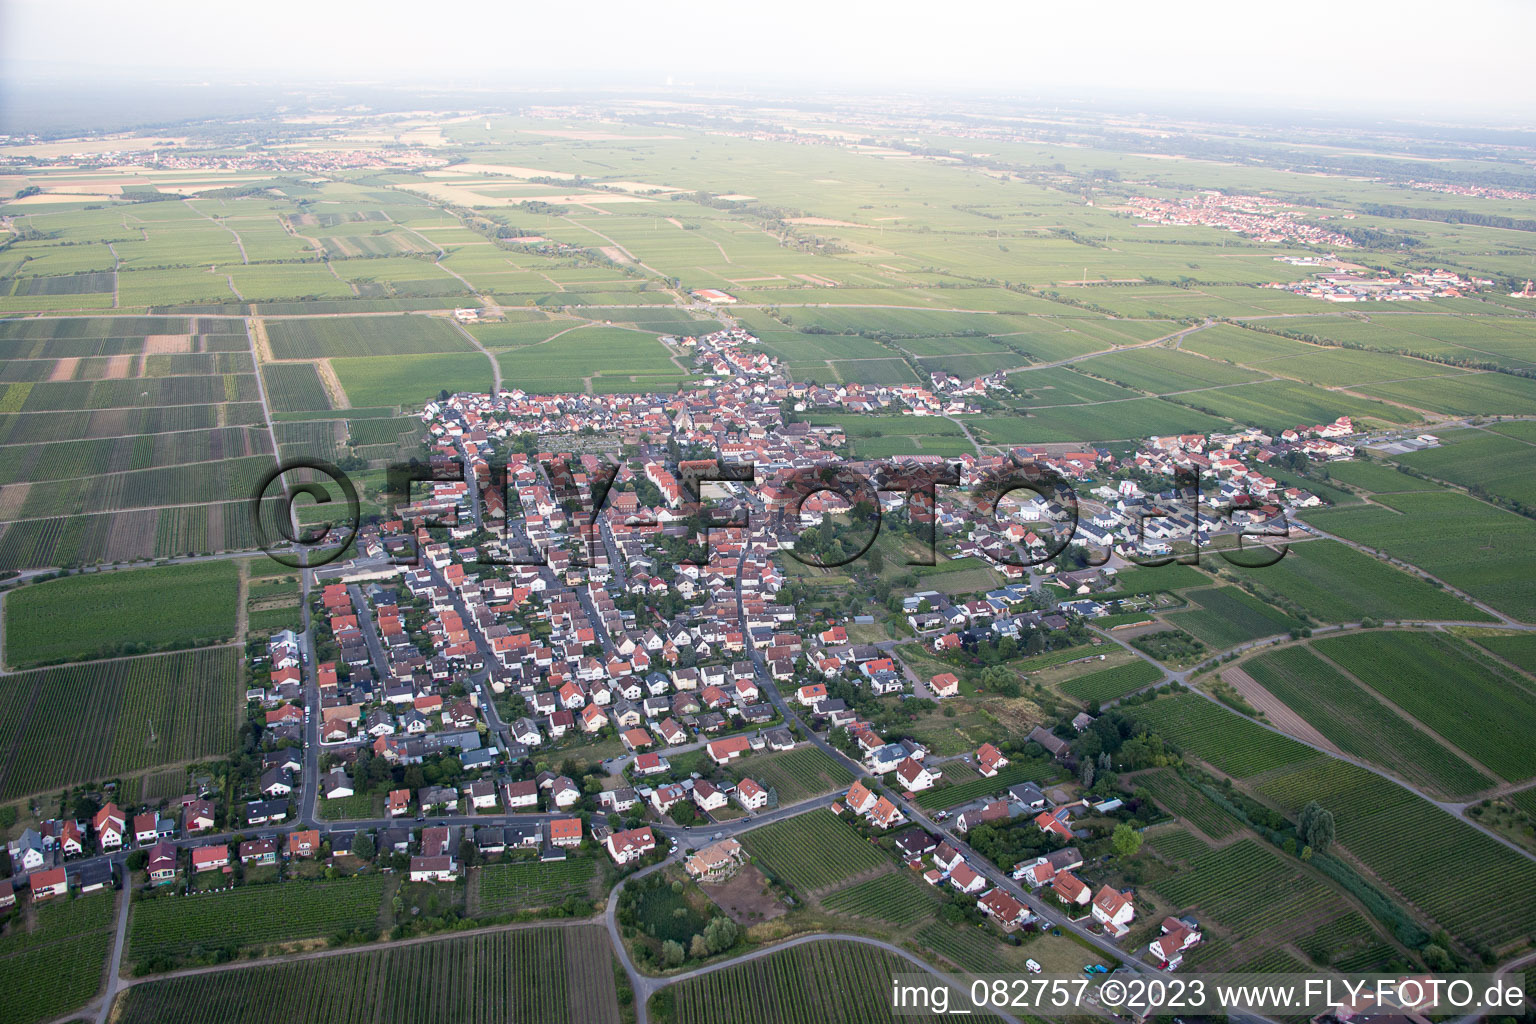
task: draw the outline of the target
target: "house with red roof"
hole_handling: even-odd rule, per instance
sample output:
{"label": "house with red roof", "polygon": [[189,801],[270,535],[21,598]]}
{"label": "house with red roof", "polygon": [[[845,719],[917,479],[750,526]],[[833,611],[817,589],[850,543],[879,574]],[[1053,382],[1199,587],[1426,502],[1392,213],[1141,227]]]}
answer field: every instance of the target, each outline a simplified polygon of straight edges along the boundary
{"label": "house with red roof", "polygon": [[962,893],[972,893],[977,892],[986,887],[986,879],[962,860],[950,872],[949,883]]}
{"label": "house with red roof", "polygon": [[750,740],[744,736],[736,736],[710,742],[706,747],[707,751],[716,764],[725,764],[735,759],[750,749]]}
{"label": "house with red roof", "polygon": [[638,859],[655,850],[657,842],[649,825],[639,828],[610,834],[605,841],[605,845],[613,860],[619,864],[625,864]]}
{"label": "house with red roof", "polygon": [[67,877],[65,868],[61,866],[51,869],[33,872],[29,878],[33,901],[43,900],[65,895],[67,891]]}
{"label": "house with red roof", "polygon": [[908,757],[897,766],[896,773],[904,789],[910,792],[917,792],[932,788],[941,776],[914,758]]}
{"label": "house with red roof", "polygon": [[768,794],[767,790],[751,778],[743,778],[736,786],[736,798],[739,804],[748,812],[760,810],[766,807],[768,802]]}
{"label": "house with red roof", "polygon": [[946,698],[958,696],[959,680],[955,674],[946,672],[933,675],[929,681],[929,690],[936,698]]}
{"label": "house with red roof", "polygon": [[1010,762],[992,743],[985,743],[976,751],[975,758],[978,771],[984,776],[989,778],[995,776],[1001,768],[1008,766]]}
{"label": "house with red roof", "polygon": [[557,818],[549,820],[549,840],[552,845],[563,847],[571,847],[579,845],[582,840],[582,819],[574,817],[569,818]]}
{"label": "house with red roof", "polygon": [[1129,930],[1129,926],[1134,918],[1134,905],[1131,893],[1118,891],[1106,885],[1101,887],[1092,900],[1092,914],[1095,920],[1099,921],[1108,933],[1116,937],[1123,937]]}
{"label": "house with red roof", "polygon": [[1069,871],[1062,871],[1057,873],[1052,883],[1052,888],[1057,897],[1065,904],[1082,906],[1089,904],[1091,897],[1091,893],[1087,885]]}
{"label": "house with red roof", "polygon": [[1006,932],[1011,932],[1029,921],[1031,914],[1024,904],[1001,888],[994,888],[978,899],[977,907],[988,916]]}
{"label": "house with red roof", "polygon": [[192,868],[194,873],[199,873],[214,870],[228,871],[230,862],[228,844],[217,844],[209,846],[197,848],[191,851]]}

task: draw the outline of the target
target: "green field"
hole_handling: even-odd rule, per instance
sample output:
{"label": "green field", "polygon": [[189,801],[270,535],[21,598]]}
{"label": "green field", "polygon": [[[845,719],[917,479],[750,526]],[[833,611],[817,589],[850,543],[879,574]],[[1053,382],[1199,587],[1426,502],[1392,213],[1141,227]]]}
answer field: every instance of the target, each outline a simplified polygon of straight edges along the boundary
{"label": "green field", "polygon": [[1243,665],[1248,674],[1345,752],[1374,763],[1417,784],[1424,785],[1451,796],[1462,796],[1488,788],[1494,781],[1423,732],[1401,719],[1396,713],[1303,646],[1264,653]]}
{"label": "green field", "polygon": [[912,872],[902,870],[885,874],[824,896],[821,901],[824,907],[837,913],[876,920],[900,927],[914,923],[935,914],[937,901],[933,889],[915,880]]}
{"label": "green field", "polygon": [[433,355],[404,355],[369,358],[346,358],[333,360],[332,365],[352,405],[363,407],[390,406],[417,407],[437,398],[442,390],[451,394],[460,391],[489,392],[494,379],[487,358],[479,353],[448,353]]}
{"label": "green field", "polygon": [[120,996],[119,1024],[199,1024],[214,1019],[231,1024],[288,1024],[293,1021],[325,1020],[334,1024],[441,1024],[445,1021],[478,1022],[522,1020],[564,1024],[621,1024],[607,936],[599,927],[540,927],[453,938],[389,950],[361,950],[337,957],[314,958],[136,985]]}
{"label": "green field", "polygon": [[[1410,792],[1359,767],[1330,758],[1320,758],[1274,774],[1258,787],[1262,795],[1293,815],[1310,800],[1317,800],[1336,816],[1338,843],[1379,879],[1464,944],[1498,950],[1529,939],[1529,924],[1536,912],[1536,864]],[[1501,901],[1465,900],[1460,889],[1443,884],[1444,872],[1455,871],[1464,886],[1504,885],[1509,898]]]}
{"label": "green field", "polygon": [[560,903],[572,897],[586,899],[590,897],[590,884],[594,871],[594,862],[589,859],[569,858],[561,862],[545,863],[533,861],[489,864],[478,867],[478,911],[484,914],[512,913],[525,908],[536,908]]}
{"label": "green field", "polygon": [[1202,793],[1173,770],[1160,769],[1136,776],[1135,785],[1139,788],[1144,787],[1150,791],[1157,802],[1167,810],[1211,839],[1220,840],[1239,831],[1241,827],[1237,820],[1206,798]]}
{"label": "green field", "polygon": [[649,1019],[657,1024],[809,1024],[816,1021],[856,1024],[908,1020],[935,1023],[946,1018],[931,1014],[893,1016],[890,1006],[891,975],[917,970],[912,964],[878,948],[847,942],[827,941],[807,944],[686,981],[653,1000]]}
{"label": "green field", "polygon": [[383,356],[423,353],[467,352],[473,347],[448,321],[438,318],[419,316],[371,316],[362,317],[268,320],[265,325],[274,359],[300,359]]}
{"label": "green field", "polygon": [[34,1024],[59,1017],[91,1000],[101,988],[105,965],[112,948],[115,898],[110,890],[71,898],[58,898],[36,906],[32,930],[24,931],[20,913],[13,914],[4,934],[0,936],[0,970],[18,981],[8,992],[0,1018],[10,1024]]}
{"label": "green field", "polygon": [[1536,542],[1536,522],[1493,507],[1465,495],[1453,493],[1409,493],[1378,496],[1380,505],[1308,513],[1305,520],[1328,532],[1384,552],[1415,565],[1492,606],[1523,620],[1536,620],[1536,590],[1529,586],[1528,554]]}
{"label": "green field", "polygon": [[1212,701],[1191,693],[1161,697],[1152,703],[1138,706],[1131,710],[1134,717],[1170,742],[1193,753],[1219,770],[1236,778],[1247,778],[1279,768],[1309,761],[1323,756],[1292,739],[1237,717]]}
{"label": "green field", "polygon": [[787,806],[836,789],[846,788],[852,781],[852,773],[814,746],[806,746],[795,750],[754,756],[737,765],[733,773],[739,778],[750,777],[777,795],[777,806]]}
{"label": "green field", "polygon": [[25,666],[146,651],[203,646],[233,637],[239,591],[235,563],[227,560],[122,572],[79,575],[27,586],[9,595],[5,602],[5,656],[10,665]]}
{"label": "green field", "polygon": [[[1188,870],[1156,884],[1157,893],[1182,911],[1194,911],[1204,922],[1211,921],[1227,932],[1225,941],[1199,946],[1188,958],[1207,971],[1248,969],[1265,951],[1294,940],[1304,941],[1348,914],[1354,914],[1335,892],[1291,861],[1287,861],[1252,839],[1243,839],[1235,844],[1195,857]],[[1344,928],[1335,930],[1334,942],[1317,948],[1325,963],[1354,945],[1348,940],[1363,939],[1374,944],[1381,941],[1358,914]],[[1277,904],[1286,907],[1283,916],[1274,914]]]}
{"label": "green field", "polygon": [[1163,677],[1163,672],[1146,661],[1138,660],[1128,664],[1086,674],[1061,683],[1059,689],[1067,695],[1088,703],[1111,700],[1156,682]]}
{"label": "green field", "polygon": [[1302,624],[1237,587],[1213,587],[1188,591],[1184,596],[1201,607],[1195,610],[1168,615],[1169,622],[1184,629],[1219,651],[1244,642],[1275,634],[1285,633]]}
{"label": "green field", "polygon": [[1480,655],[1470,644],[1449,637],[1417,632],[1376,632],[1318,640],[1316,649],[1434,731],[1507,780],[1520,781],[1536,775],[1536,749],[1529,741],[1529,724],[1536,720],[1536,697],[1528,680]]}
{"label": "green field", "polygon": [[1336,541],[1322,540],[1290,545],[1287,554],[1276,563],[1260,568],[1247,568],[1221,563],[1218,568],[1245,580],[1283,607],[1326,623],[1357,622],[1367,617],[1378,619],[1491,621],[1491,617],[1435,585]]}
{"label": "green field", "polygon": [[0,800],[206,756],[222,756],[232,750],[243,700],[238,652],[232,647],[220,648],[41,669],[0,677],[0,698],[11,711],[0,725]]}
{"label": "green field", "polygon": [[1525,440],[1487,431],[1466,430],[1441,432],[1442,446],[1397,457],[1402,464],[1429,476],[1471,489],[1476,493],[1517,503],[1526,508],[1536,507],[1536,446]]}
{"label": "green field", "polygon": [[175,964],[205,962],[252,947],[377,928],[384,894],[384,876],[369,875],[328,882],[287,881],[282,883],[242,886],[227,892],[182,896],[165,893],[135,904],[126,951],[129,957],[163,971]]}
{"label": "green field", "polygon": [[741,842],[759,866],[771,876],[804,893],[815,891],[888,863],[889,859],[876,847],[866,842],[846,823],[828,812],[814,811],[743,833]]}

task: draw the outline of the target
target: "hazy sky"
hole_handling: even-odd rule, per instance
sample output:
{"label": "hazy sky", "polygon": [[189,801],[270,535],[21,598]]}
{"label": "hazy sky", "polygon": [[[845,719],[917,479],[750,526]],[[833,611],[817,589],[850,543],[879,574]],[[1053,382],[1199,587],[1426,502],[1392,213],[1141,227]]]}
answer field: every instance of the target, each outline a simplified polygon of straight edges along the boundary
{"label": "hazy sky", "polygon": [[1274,3],[1093,0],[1081,3],[979,2],[940,3],[777,0],[766,4],[667,2],[518,3],[285,0],[226,7],[200,0],[158,0],[126,6],[119,0],[0,0],[0,67],[13,76],[61,75],[84,85],[151,75],[165,79],[264,80],[283,85],[343,80],[444,87],[662,85],[668,77],[706,89],[776,82],[789,86],[974,90],[1055,96],[1162,95],[1299,105],[1336,111],[1517,116],[1532,108],[1536,3],[1531,0],[1283,0]]}

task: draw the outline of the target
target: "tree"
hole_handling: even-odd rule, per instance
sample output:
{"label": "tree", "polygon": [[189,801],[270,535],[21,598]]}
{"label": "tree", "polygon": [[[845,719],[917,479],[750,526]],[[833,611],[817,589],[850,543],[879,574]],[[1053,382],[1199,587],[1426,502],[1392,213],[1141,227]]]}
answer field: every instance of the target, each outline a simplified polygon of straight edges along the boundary
{"label": "tree", "polygon": [[1091,788],[1094,782],[1095,776],[1095,767],[1093,761],[1085,759],[1081,765],[1079,773],[1079,779],[1083,786],[1087,788]]}
{"label": "tree", "polygon": [[662,945],[662,954],[664,962],[671,967],[681,964],[687,955],[681,944],[673,940],[665,940]]}
{"label": "tree", "polygon": [[354,838],[353,849],[354,856],[366,862],[372,861],[376,854],[376,848],[372,837],[365,832],[361,832]]}
{"label": "tree", "polygon": [[695,934],[692,939],[689,949],[689,955],[696,959],[705,959],[710,952],[704,934]]}
{"label": "tree", "polygon": [[1322,852],[1332,843],[1336,835],[1336,828],[1333,814],[1316,801],[1312,801],[1303,808],[1298,820],[1298,833],[1304,845],[1311,847],[1316,852]]}
{"label": "tree", "polygon": [[710,954],[719,953],[729,949],[735,945],[738,935],[738,928],[734,921],[724,917],[715,917],[706,928],[702,936],[705,941],[707,949]]}
{"label": "tree", "polygon": [[1117,854],[1122,857],[1129,857],[1136,854],[1142,846],[1143,836],[1128,824],[1123,823],[1116,825],[1111,838],[1112,846]]}
{"label": "tree", "polygon": [[687,800],[683,800],[673,805],[670,811],[673,820],[680,825],[686,826],[694,824],[697,816],[693,803]]}

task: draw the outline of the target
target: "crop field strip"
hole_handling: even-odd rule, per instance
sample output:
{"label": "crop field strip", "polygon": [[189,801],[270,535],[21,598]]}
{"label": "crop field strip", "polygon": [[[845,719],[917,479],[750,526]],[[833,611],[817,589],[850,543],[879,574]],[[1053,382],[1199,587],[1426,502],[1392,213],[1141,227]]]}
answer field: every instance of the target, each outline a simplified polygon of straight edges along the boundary
{"label": "crop field strip", "polygon": [[1187,693],[1164,697],[1133,709],[1132,716],[1169,741],[1189,751],[1219,770],[1238,779],[1248,778],[1279,768],[1324,759],[1324,755],[1294,740],[1256,725],[1195,694]]}
{"label": "crop field strip", "polygon": [[127,953],[134,960],[175,961],[224,949],[235,951],[269,944],[327,936],[377,927],[384,893],[384,876],[375,874],[334,881],[297,881],[241,886],[229,891],[180,896],[166,893],[134,903]]}
{"label": "crop field strip", "polygon": [[852,773],[814,746],[807,746],[800,749],[773,754],[755,756],[739,765],[738,770],[743,777],[750,777],[760,784],[775,791],[779,806],[786,806],[836,789],[845,788],[852,780]]}
{"label": "crop field strip", "polygon": [[1371,633],[1325,638],[1314,644],[1317,651],[1508,781],[1524,781],[1536,775],[1536,748],[1529,742],[1528,727],[1536,718],[1536,697],[1529,680],[1479,654],[1471,645],[1453,638],[1418,632]]}
{"label": "crop field strip", "polygon": [[1328,532],[1375,549],[1416,566],[1496,608],[1525,622],[1536,618],[1536,592],[1529,585],[1528,553],[1536,546],[1536,524],[1525,517],[1495,507],[1460,493],[1434,491],[1377,495],[1377,505],[1308,512],[1304,518],[1310,524]]}
{"label": "crop field strip", "polygon": [[[1153,885],[1156,892],[1182,911],[1193,909],[1206,924],[1214,923],[1230,936],[1227,943],[1190,956],[1204,969],[1223,971],[1244,965],[1259,950],[1300,940],[1352,912],[1336,891],[1304,872],[1295,862],[1287,862],[1252,838],[1194,858],[1188,870]],[[1363,919],[1354,914],[1358,927],[1337,939],[1375,936]],[[1283,919],[1276,919],[1275,906],[1287,908]]]}
{"label": "crop field strip", "polygon": [[1018,972],[1019,965],[1011,962],[1001,954],[998,944],[989,933],[973,928],[957,928],[942,922],[936,922],[925,927],[914,936],[918,944],[935,952],[955,965],[961,972],[971,974],[1009,974]]}
{"label": "crop field strip", "polygon": [[1285,556],[1273,565],[1250,569],[1223,563],[1219,567],[1293,607],[1295,611],[1329,623],[1360,622],[1363,618],[1426,620],[1492,621],[1492,617],[1442,589],[1369,555],[1330,539],[1291,544]]}
{"label": "crop field strip", "polygon": [[1392,773],[1453,797],[1475,793],[1491,787],[1494,780],[1400,716],[1305,647],[1298,646],[1265,653],[1243,664],[1250,676],[1345,752],[1371,762]]}
{"label": "crop field strip", "polygon": [[852,827],[830,813],[817,810],[746,832],[742,836],[742,844],[758,864],[769,874],[803,893],[810,893],[891,863],[890,859],[876,847],[864,841]]}
{"label": "crop field strip", "polygon": [[524,1020],[552,1024],[620,1024],[608,936],[598,927],[529,928],[429,941],[407,946],[265,965],[135,985],[120,997],[119,1024],[197,1024],[214,1019],[233,1024],[289,1024],[293,1021],[327,1021],[333,1024],[440,1024],[445,1021],[479,1024]]}
{"label": "crop field strip", "polygon": [[900,927],[912,924],[934,914],[938,903],[932,888],[916,881],[911,871],[899,870],[836,891],[823,897],[821,901],[824,907],[838,913],[868,918]]}
{"label": "crop field strip", "polygon": [[1154,852],[1165,859],[1190,863],[1200,856],[1210,851],[1211,847],[1201,839],[1186,830],[1174,827],[1148,834],[1147,843]]}
{"label": "crop field strip", "polygon": [[1288,632],[1302,623],[1236,587],[1212,587],[1187,591],[1183,596],[1201,607],[1195,610],[1174,613],[1166,616],[1170,623],[1189,632],[1218,651],[1266,636]]}
{"label": "crop field strip", "polygon": [[55,1018],[89,1001],[100,990],[106,962],[112,948],[115,898],[111,891],[72,898],[60,898],[35,906],[35,930],[22,932],[20,914],[14,915],[9,931],[0,938],[0,971],[19,982],[9,987],[0,1016],[8,1024],[33,1024]]}
{"label": "crop field strip", "polygon": [[237,605],[236,566],[228,560],[148,568],[119,573],[80,575],[31,584],[14,592],[6,599],[7,633],[6,659],[10,664],[24,667],[61,661],[108,657],[144,650],[199,647],[224,641],[234,637]]}
{"label": "crop field strip", "polygon": [[[765,957],[684,981],[671,990],[676,1024],[823,1024],[834,1021],[844,1024],[883,1024],[894,1019],[935,1023],[945,1018],[938,1015],[891,1016],[890,981],[892,974],[918,971],[914,965],[883,950],[858,943],[828,941],[811,943],[773,953]],[[975,1016],[980,1020],[992,1020],[990,1016]]]}
{"label": "crop field strip", "polygon": [[[1336,816],[1337,843],[1389,888],[1463,943],[1499,949],[1528,937],[1530,920],[1536,919],[1536,864],[1412,793],[1357,766],[1329,758],[1277,771],[1256,782],[1255,790],[1293,817],[1308,801],[1317,800]],[[1501,891],[1505,898],[1495,901],[1466,900],[1463,893],[1485,889]],[[1454,872],[1459,884],[1447,887],[1444,878]]]}
{"label": "crop field strip", "polygon": [[13,709],[0,724],[0,801],[96,779],[103,779],[160,765],[226,754],[233,746],[242,697],[239,651],[233,646],[34,670],[0,677],[0,693],[6,694],[5,707]]}
{"label": "crop field strip", "polygon": [[[1148,788],[1156,802],[1189,825],[1193,826],[1205,836],[1219,841],[1242,830],[1240,824],[1222,809],[1208,799],[1196,788],[1171,769],[1159,769],[1137,777],[1135,786]],[[1184,832],[1187,838],[1202,848],[1205,844]]]}
{"label": "crop field strip", "polygon": [[595,865],[590,859],[569,859],[559,862],[520,862],[487,864],[478,868],[478,908],[480,912],[493,914],[514,912],[521,909],[552,905],[573,897],[588,898]]}
{"label": "crop field strip", "polygon": [[1089,703],[1111,700],[1156,682],[1164,677],[1164,673],[1155,666],[1139,659],[1131,663],[1082,675],[1061,683],[1059,687],[1064,694]]}

